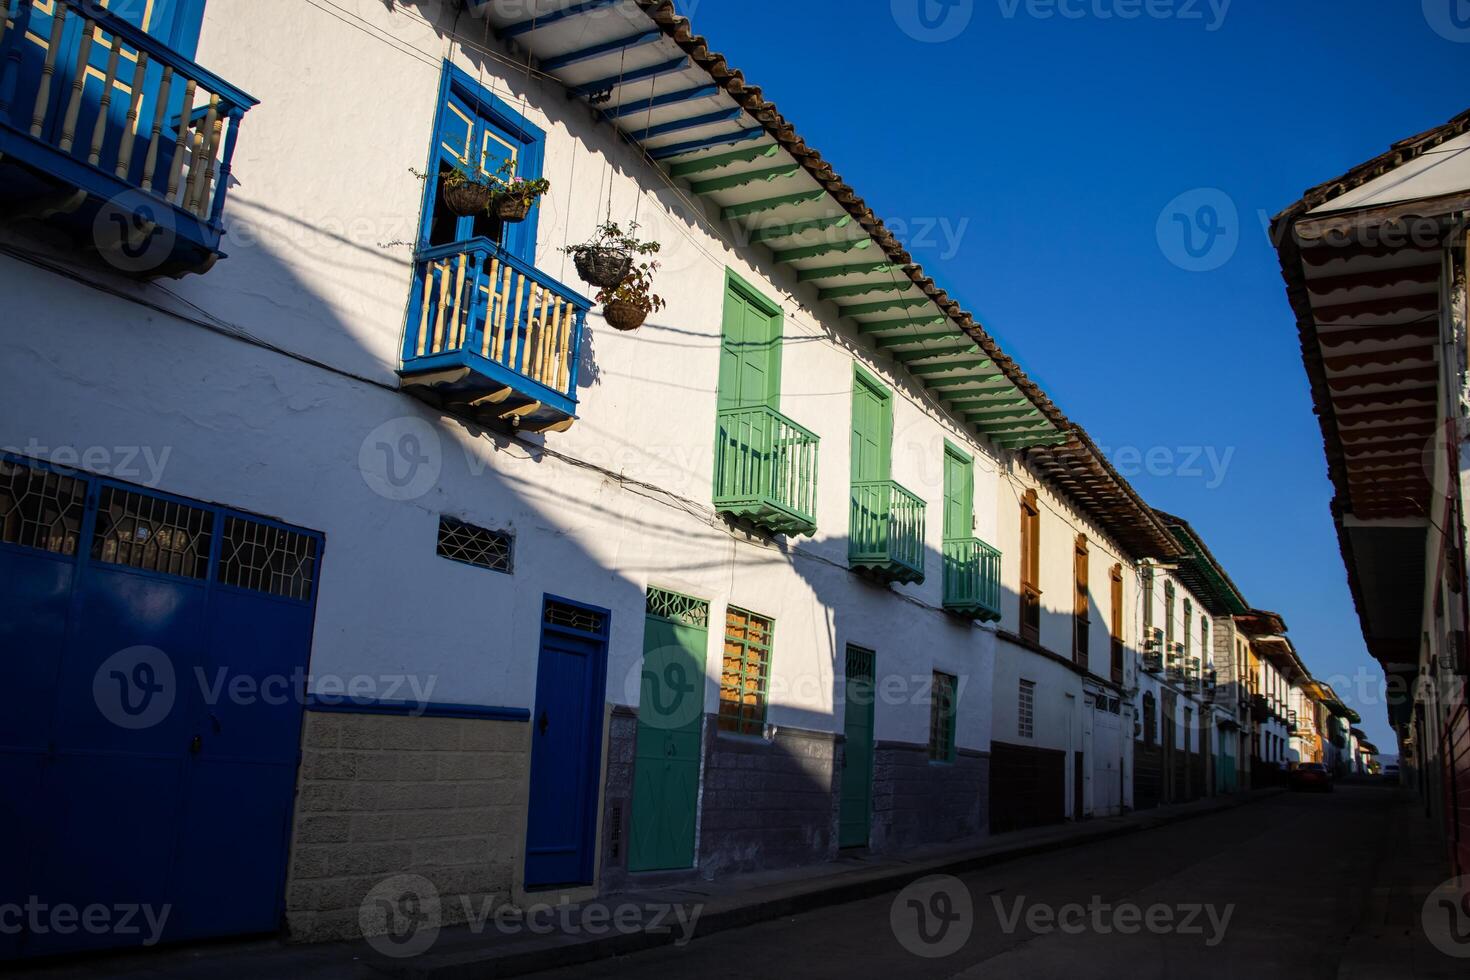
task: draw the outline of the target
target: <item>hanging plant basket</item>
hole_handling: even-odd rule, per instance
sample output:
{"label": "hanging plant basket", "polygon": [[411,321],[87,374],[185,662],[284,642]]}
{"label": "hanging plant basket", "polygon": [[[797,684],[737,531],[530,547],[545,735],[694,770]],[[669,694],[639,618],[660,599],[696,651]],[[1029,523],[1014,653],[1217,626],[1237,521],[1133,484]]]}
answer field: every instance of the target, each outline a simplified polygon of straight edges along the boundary
{"label": "hanging plant basket", "polygon": [[457,215],[463,217],[486,213],[497,196],[496,191],[489,184],[468,180],[451,182],[447,180],[443,184],[441,197],[446,206]]}
{"label": "hanging plant basket", "polygon": [[589,284],[601,288],[613,288],[623,281],[631,269],[632,255],[629,251],[612,247],[587,248],[573,253],[574,263],[580,277]]}
{"label": "hanging plant basket", "polygon": [[496,197],[493,206],[495,215],[504,223],[517,223],[525,221],[529,215],[533,200],[520,195],[507,195],[503,194]]}
{"label": "hanging plant basket", "polygon": [[632,331],[643,325],[647,318],[649,311],[628,300],[610,300],[605,304],[603,314],[608,323],[616,329],[622,331]]}

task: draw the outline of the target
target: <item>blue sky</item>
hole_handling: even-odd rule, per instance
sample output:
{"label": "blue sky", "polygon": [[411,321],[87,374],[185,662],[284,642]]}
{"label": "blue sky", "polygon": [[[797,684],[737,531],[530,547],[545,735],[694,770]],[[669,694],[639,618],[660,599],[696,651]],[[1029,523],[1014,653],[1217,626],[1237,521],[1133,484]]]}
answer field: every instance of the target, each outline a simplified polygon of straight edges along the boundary
{"label": "blue sky", "polygon": [[[1462,111],[1470,101],[1470,2],[1463,0],[1024,0],[683,0],[697,30],[746,73],[905,240],[928,272],[975,313],[1072,418],[1084,425],[1152,505],[1190,519],[1254,605],[1280,611],[1316,677],[1382,677],[1361,640],[1328,510],[1331,488],[1280,271],[1264,222],[1313,186]],[[1366,729],[1386,752],[1394,747],[1383,705],[1358,701]],[[1365,684],[1338,681],[1339,692],[1351,700]]]}

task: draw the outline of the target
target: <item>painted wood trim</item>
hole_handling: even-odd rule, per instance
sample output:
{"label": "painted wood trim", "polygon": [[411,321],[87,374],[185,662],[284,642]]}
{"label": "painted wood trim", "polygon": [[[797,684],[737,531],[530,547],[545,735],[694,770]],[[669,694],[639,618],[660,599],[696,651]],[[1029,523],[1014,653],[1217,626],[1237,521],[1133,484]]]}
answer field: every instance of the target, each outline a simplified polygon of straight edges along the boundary
{"label": "painted wood trim", "polygon": [[499,706],[466,705],[442,702],[415,702],[398,700],[353,698],[349,695],[330,695],[324,696],[311,692],[307,692],[305,710],[326,713],[368,714],[419,717],[440,717],[529,722],[531,715],[530,709]]}

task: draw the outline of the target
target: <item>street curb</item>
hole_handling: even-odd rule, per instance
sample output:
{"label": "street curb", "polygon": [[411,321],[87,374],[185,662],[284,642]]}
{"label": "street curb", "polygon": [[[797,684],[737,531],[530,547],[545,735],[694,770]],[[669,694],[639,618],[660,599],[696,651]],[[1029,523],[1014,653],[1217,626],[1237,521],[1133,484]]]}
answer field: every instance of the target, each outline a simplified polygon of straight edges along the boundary
{"label": "street curb", "polygon": [[[960,874],[1028,857],[1107,840],[1219,813],[1280,795],[1285,789],[1272,788],[1233,798],[1213,806],[1152,814],[1130,823],[1001,849],[994,849],[868,872],[854,871],[850,880],[722,909],[708,910],[698,919],[697,938],[818,909],[874,897],[934,874]],[[572,966],[674,944],[675,930],[658,933],[641,932],[589,938],[544,948],[497,954],[492,951],[444,954],[438,962],[406,964],[396,975],[413,980],[451,980],[511,977]]]}

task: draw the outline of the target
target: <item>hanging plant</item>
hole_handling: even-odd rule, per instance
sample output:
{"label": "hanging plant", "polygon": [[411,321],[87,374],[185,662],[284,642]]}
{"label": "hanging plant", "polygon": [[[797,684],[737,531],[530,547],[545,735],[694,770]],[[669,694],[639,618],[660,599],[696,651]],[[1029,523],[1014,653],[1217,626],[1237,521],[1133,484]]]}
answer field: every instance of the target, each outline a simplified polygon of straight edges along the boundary
{"label": "hanging plant", "polygon": [[609,220],[599,225],[589,240],[581,244],[564,247],[561,251],[572,256],[579,275],[588,284],[604,289],[614,288],[626,278],[631,270],[634,257],[651,255],[661,251],[661,242],[639,240],[636,234],[640,226],[635,220],[625,230],[616,222]]}
{"label": "hanging plant", "polygon": [[595,299],[604,305],[604,316],[608,323],[620,331],[631,331],[641,326],[650,314],[667,306],[662,298],[652,292],[652,277],[659,267],[658,262],[642,262],[635,267],[614,287],[602,289]]}
{"label": "hanging plant", "polygon": [[550,181],[545,178],[527,179],[514,175],[514,162],[507,160],[497,173],[490,175],[496,192],[491,208],[493,214],[505,223],[517,223],[525,220],[536,201],[551,188]]}
{"label": "hanging plant", "polygon": [[458,216],[464,217],[487,213],[497,197],[498,191],[496,186],[488,180],[477,179],[456,168],[445,173],[441,179],[441,198],[448,209]]}

